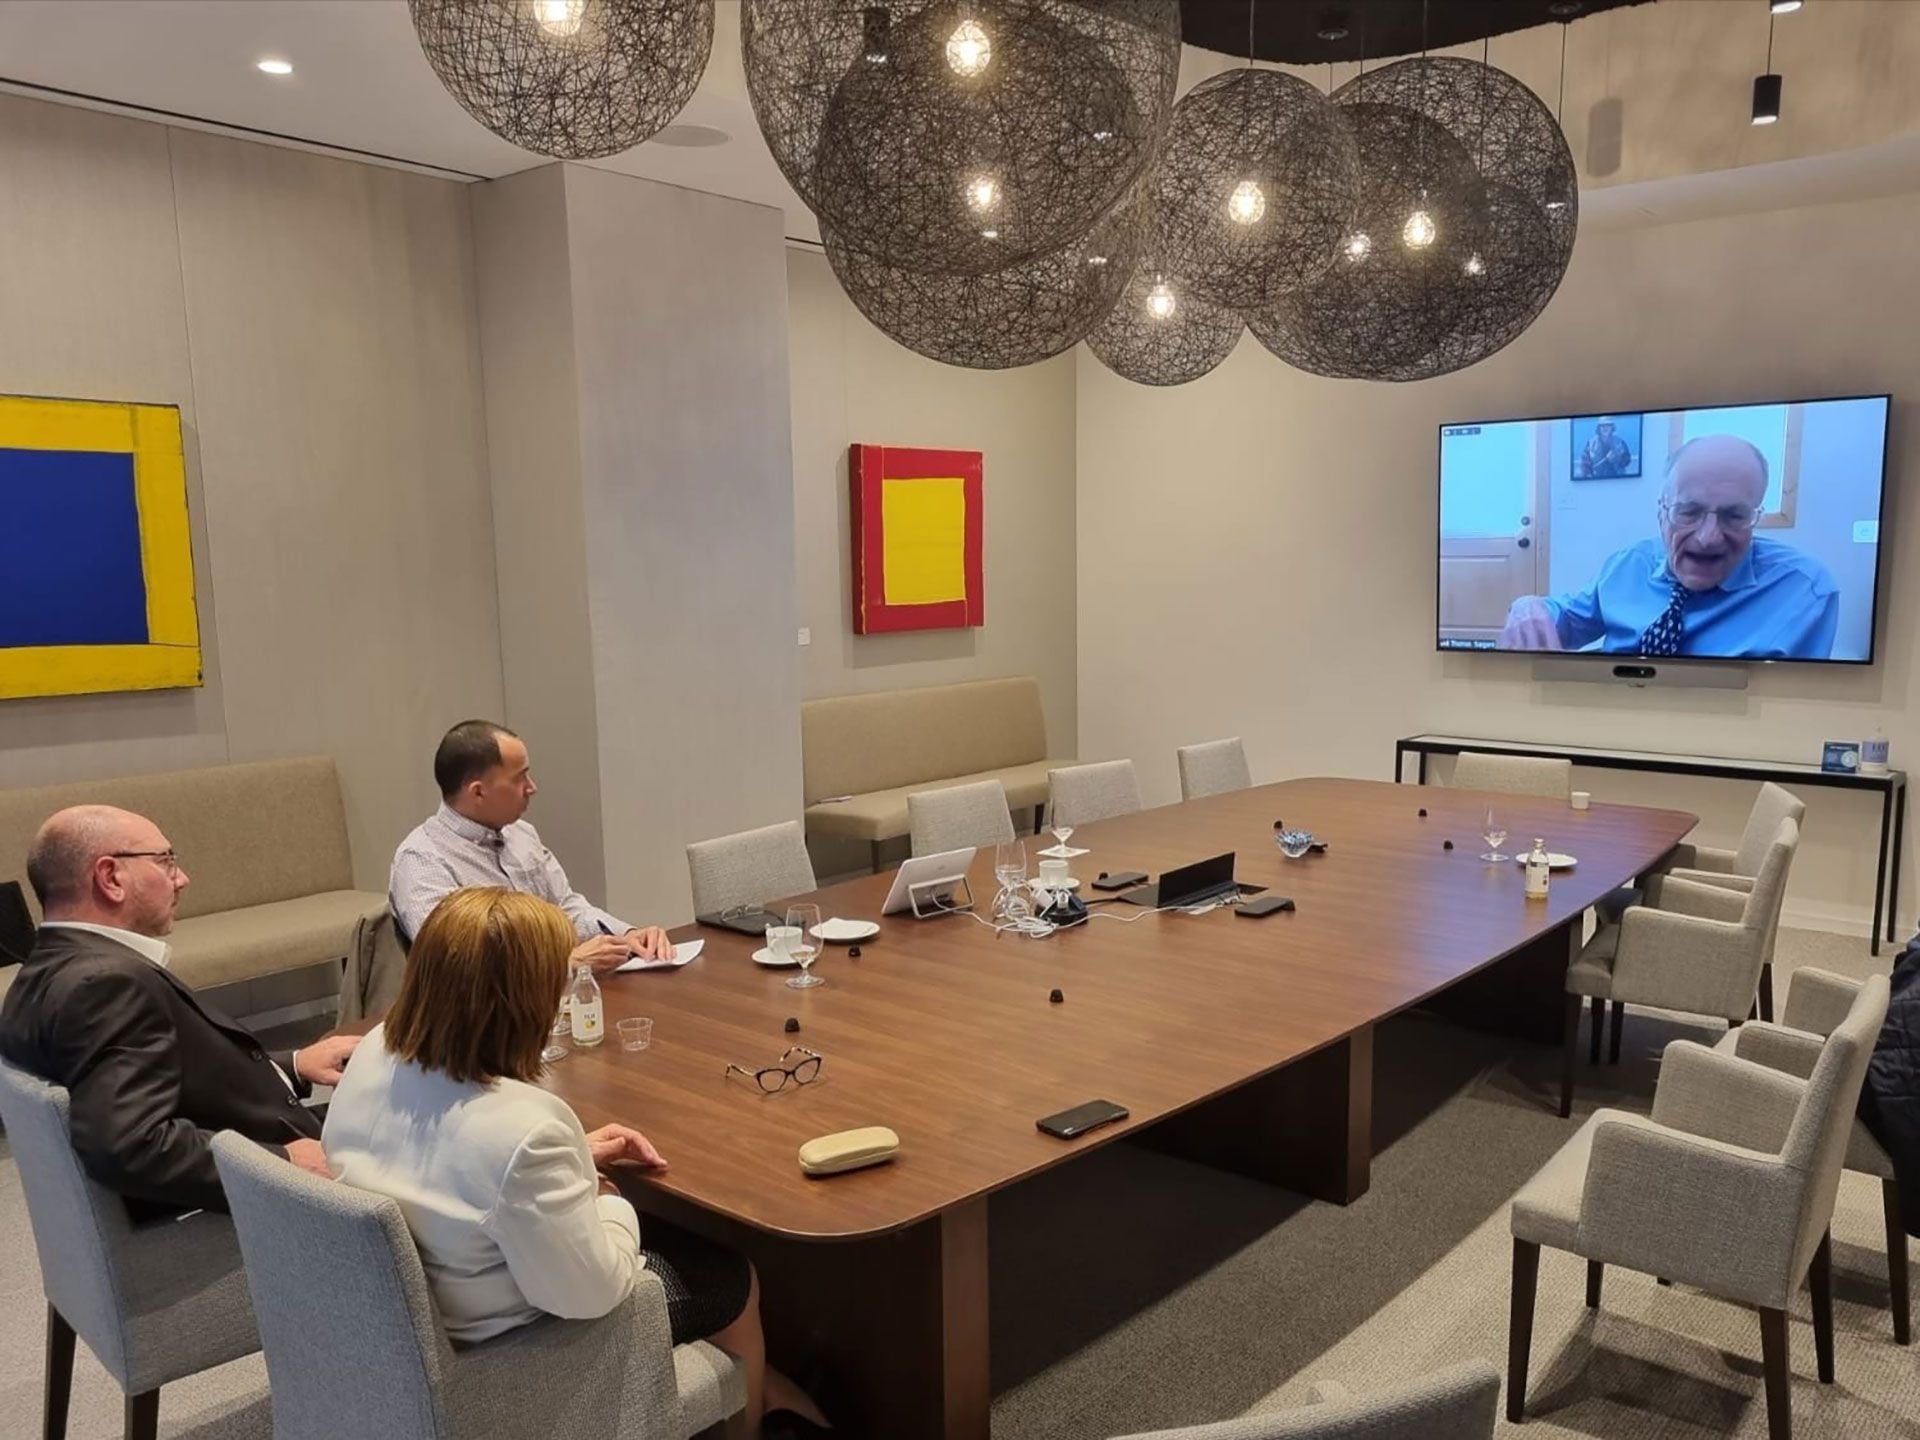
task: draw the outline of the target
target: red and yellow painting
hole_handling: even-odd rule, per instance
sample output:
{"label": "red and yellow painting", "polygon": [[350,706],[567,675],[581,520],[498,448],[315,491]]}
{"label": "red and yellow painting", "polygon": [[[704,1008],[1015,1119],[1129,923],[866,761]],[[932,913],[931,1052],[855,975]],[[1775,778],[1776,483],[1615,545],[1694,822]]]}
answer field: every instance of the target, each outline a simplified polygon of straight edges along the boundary
{"label": "red and yellow painting", "polygon": [[976,627],[984,620],[982,476],[982,452],[854,444],[849,455],[853,565],[853,627],[856,634]]}

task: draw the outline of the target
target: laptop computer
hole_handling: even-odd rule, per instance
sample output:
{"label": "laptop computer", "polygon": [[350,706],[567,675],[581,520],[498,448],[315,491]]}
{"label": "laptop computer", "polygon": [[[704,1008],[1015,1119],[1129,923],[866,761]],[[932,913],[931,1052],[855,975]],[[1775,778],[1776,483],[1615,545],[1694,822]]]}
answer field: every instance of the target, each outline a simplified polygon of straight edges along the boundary
{"label": "laptop computer", "polygon": [[1151,908],[1171,908],[1197,905],[1238,893],[1257,893],[1265,887],[1238,884],[1234,879],[1235,851],[1164,872],[1158,882],[1149,883],[1123,893],[1119,898],[1125,902]]}
{"label": "laptop computer", "polygon": [[[958,889],[967,891],[967,904],[971,905],[971,893],[965,879],[978,847],[965,847],[960,849],[912,858],[906,861],[896,873],[882,909],[882,915],[888,915],[915,909],[941,909],[964,908],[953,903],[952,892]],[[941,882],[952,882],[943,888]],[[915,904],[917,889],[919,905]]]}
{"label": "laptop computer", "polygon": [[786,924],[783,916],[758,906],[737,908],[716,914],[697,915],[695,919],[698,924],[724,928],[744,934],[763,937],[768,926]]}
{"label": "laptop computer", "polygon": [[37,932],[19,882],[0,882],[0,967],[14,963],[24,963],[32,949]]}

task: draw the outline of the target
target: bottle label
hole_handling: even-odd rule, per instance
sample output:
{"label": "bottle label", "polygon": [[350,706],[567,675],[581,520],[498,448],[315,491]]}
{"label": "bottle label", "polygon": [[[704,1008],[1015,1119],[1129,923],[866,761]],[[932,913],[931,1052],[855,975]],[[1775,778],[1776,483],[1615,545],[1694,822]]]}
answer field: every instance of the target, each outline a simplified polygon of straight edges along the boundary
{"label": "bottle label", "polygon": [[597,1043],[603,1036],[603,1006],[599,998],[587,1001],[575,1000],[571,1006],[571,1034],[574,1041],[581,1044]]}

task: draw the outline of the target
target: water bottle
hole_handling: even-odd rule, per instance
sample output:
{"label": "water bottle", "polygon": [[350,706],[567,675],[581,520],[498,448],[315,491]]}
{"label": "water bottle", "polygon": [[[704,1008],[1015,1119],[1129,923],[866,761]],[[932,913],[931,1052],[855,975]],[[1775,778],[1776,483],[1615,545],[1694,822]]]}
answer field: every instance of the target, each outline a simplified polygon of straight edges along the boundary
{"label": "water bottle", "polygon": [[1532,849],[1525,858],[1525,892],[1527,900],[1543,900],[1547,898],[1549,886],[1550,864],[1544,848],[1544,839],[1535,838]]}
{"label": "water bottle", "polygon": [[604,1038],[604,1009],[601,989],[590,964],[576,964],[570,987],[568,1005],[571,1040],[576,1047],[587,1048],[598,1045]]}
{"label": "water bottle", "polygon": [[1876,725],[1871,737],[1861,744],[1859,772],[1871,775],[1886,775],[1889,768],[1889,741],[1882,728]]}

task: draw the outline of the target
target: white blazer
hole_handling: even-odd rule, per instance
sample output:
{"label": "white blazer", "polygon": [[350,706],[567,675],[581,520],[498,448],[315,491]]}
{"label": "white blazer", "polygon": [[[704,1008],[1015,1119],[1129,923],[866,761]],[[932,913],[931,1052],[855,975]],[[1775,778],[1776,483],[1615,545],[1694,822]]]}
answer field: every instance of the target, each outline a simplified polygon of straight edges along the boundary
{"label": "white blazer", "polygon": [[395,1198],[406,1218],[448,1336],[467,1343],[485,1340],[547,1314],[578,1319],[601,1317],[626,1299],[642,1266],[637,1215],[628,1200],[598,1194],[598,1179],[582,1125],[565,1102],[530,1084],[504,1079],[489,1085],[461,1082],[393,1056],[384,1045],[384,1027],[375,1027],[357,1048],[331,1101],[322,1136],[329,1167],[339,1181]]}

